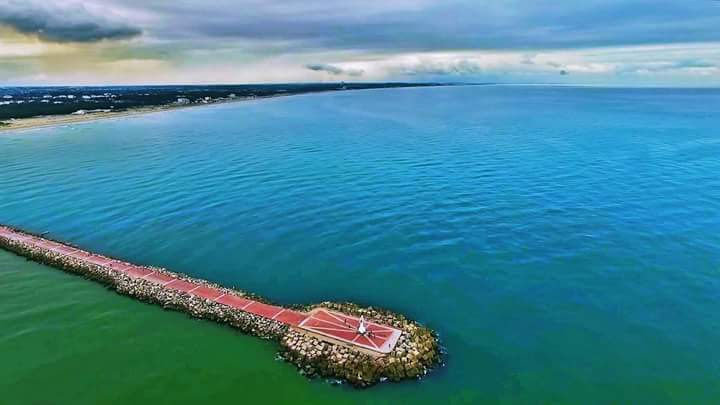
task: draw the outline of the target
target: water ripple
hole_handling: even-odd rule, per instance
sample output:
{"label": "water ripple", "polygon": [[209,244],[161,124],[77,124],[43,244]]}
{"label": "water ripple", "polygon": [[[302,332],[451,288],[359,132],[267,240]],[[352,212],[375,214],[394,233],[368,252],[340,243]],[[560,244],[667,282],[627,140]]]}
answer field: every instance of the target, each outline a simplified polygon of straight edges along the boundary
{"label": "water ripple", "polygon": [[[353,300],[402,310],[443,332],[454,362],[444,383],[458,387],[474,387],[473,375],[494,375],[496,370],[483,367],[480,352],[494,352],[494,363],[525,375],[556,373],[556,382],[622,373],[629,379],[658,372],[648,367],[662,357],[667,370],[680,369],[718,376],[709,359],[720,358],[716,342],[720,339],[720,175],[720,133],[716,128],[720,96],[718,91],[461,87],[316,95],[136,117],[130,120],[86,124],[0,135],[0,221],[39,231],[134,261],[168,267],[264,294],[284,303],[331,299]],[[0,314],[2,323],[21,317],[52,317],[72,308],[49,305]],[[13,340],[33,331],[31,327],[3,337]]]}

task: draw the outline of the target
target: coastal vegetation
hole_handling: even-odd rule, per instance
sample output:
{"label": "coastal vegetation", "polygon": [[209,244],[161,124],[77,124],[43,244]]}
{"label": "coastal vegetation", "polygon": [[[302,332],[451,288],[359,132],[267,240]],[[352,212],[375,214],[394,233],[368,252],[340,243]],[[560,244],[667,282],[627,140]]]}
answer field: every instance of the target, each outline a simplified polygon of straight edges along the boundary
{"label": "coastal vegetation", "polygon": [[200,86],[196,85],[176,86],[82,87],[22,87],[0,88],[0,121],[12,119],[21,119],[44,116],[53,116],[99,112],[120,112],[148,107],[200,105],[246,99],[329,91],[425,86],[438,85],[433,83],[394,83],[318,83],[296,84],[221,85]]}

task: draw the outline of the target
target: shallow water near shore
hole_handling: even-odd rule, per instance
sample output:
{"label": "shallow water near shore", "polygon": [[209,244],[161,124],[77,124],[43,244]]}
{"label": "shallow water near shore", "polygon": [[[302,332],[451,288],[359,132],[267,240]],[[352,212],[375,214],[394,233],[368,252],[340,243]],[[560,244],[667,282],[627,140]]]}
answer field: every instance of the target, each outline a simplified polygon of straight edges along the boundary
{"label": "shallow water near shore", "polygon": [[448,351],[447,364],[422,381],[383,385],[360,391],[303,378],[288,364],[274,360],[276,345],[117,295],[89,282],[0,251],[0,359],[0,386],[11,403],[162,403],[251,399],[269,402],[358,403],[713,403],[720,395],[720,236],[720,90],[477,86],[363,91],[299,96],[175,111],[0,135],[0,221],[140,264],[158,265],[250,291],[284,304],[347,300],[399,311],[438,330]]}

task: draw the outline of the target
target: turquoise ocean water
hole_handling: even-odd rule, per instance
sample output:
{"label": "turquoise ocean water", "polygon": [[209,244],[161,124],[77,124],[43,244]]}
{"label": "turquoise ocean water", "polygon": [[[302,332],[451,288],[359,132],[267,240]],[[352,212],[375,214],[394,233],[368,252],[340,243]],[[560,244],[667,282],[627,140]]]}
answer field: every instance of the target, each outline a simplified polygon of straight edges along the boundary
{"label": "turquoise ocean water", "polygon": [[0,221],[137,263],[157,265],[254,292],[283,304],[346,300],[401,311],[438,331],[447,350],[446,365],[421,381],[382,385],[363,391],[307,380],[286,364],[274,360],[274,345],[221,327],[120,297],[92,283],[0,252],[0,359],[0,386],[8,403],[174,403],[206,400],[337,403],[719,403],[720,391],[720,90],[585,88],[512,86],[468,86],[327,93],[195,108],[85,124],[0,134]]}

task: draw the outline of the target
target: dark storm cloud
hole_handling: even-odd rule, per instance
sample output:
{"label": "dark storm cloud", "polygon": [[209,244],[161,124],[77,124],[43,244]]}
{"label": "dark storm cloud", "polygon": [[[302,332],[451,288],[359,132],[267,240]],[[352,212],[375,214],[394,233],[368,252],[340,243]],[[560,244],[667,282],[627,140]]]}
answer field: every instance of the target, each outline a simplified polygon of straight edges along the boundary
{"label": "dark storm cloud", "polygon": [[44,6],[30,2],[10,1],[0,1],[0,25],[8,26],[23,34],[36,35],[42,40],[54,42],[94,42],[105,40],[127,39],[142,34],[140,29],[126,23],[112,20],[108,18],[90,13],[85,7],[78,5],[62,7],[58,6]]}
{"label": "dark storm cloud", "polygon": [[344,69],[334,65],[328,64],[314,63],[305,65],[306,68],[313,71],[325,72],[332,75],[341,75],[343,74],[351,76],[360,76],[364,73],[363,70],[357,69]]}
{"label": "dark storm cloud", "polygon": [[341,74],[344,71],[340,68],[332,65],[326,64],[307,64],[305,67],[310,70],[317,71],[322,71],[335,75]]}
{"label": "dark storm cloud", "polygon": [[390,2],[347,0],[341,3],[312,0],[301,1],[217,0],[209,3],[165,2],[146,5],[144,1],[126,0],[135,3],[138,9],[150,10],[167,22],[151,28],[160,36],[179,37],[235,38],[258,40],[294,41],[299,49],[348,49],[386,51],[428,51],[454,49],[552,49],[666,43],[718,41],[720,37],[720,2],[705,0],[677,1],[645,0],[502,0],[483,2],[472,0],[401,0]]}

